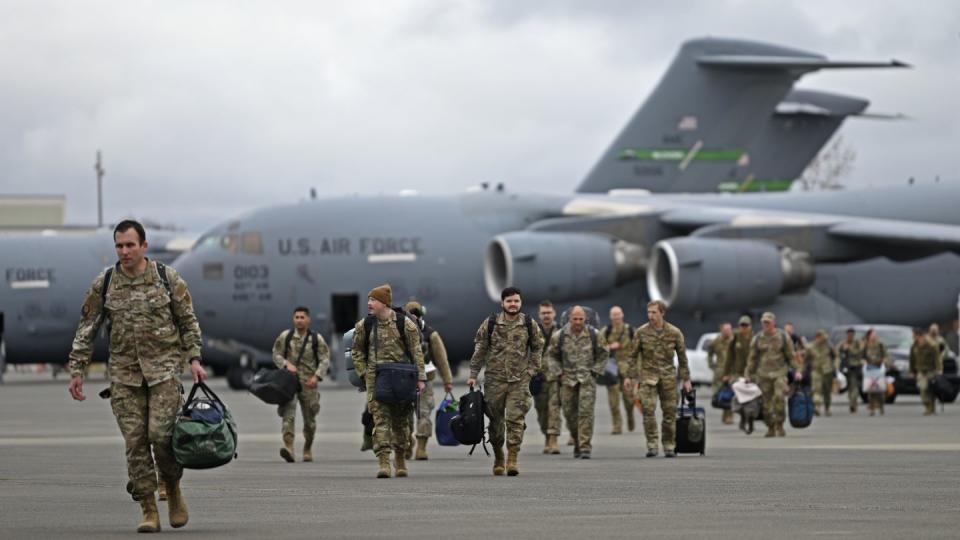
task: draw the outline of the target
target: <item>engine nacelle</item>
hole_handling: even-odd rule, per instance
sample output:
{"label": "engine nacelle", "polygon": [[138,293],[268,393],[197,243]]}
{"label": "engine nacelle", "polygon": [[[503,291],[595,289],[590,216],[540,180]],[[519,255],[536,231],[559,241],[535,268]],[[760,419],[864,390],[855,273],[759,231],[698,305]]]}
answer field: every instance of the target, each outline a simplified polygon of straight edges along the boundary
{"label": "engine nacelle", "polygon": [[619,284],[643,276],[644,248],[603,235],[586,233],[565,233],[521,231],[499,235],[493,238],[487,248],[484,273],[486,290],[492,300],[499,302],[501,290],[512,285],[520,288],[528,299],[549,299],[562,302],[603,295]]}
{"label": "engine nacelle", "polygon": [[814,282],[815,272],[807,254],[780,247],[765,241],[686,237],[661,241],[654,246],[647,272],[648,293],[652,299],[662,300],[669,306],[686,311],[704,311],[742,308],[765,305],[773,302],[780,294],[807,288]]}

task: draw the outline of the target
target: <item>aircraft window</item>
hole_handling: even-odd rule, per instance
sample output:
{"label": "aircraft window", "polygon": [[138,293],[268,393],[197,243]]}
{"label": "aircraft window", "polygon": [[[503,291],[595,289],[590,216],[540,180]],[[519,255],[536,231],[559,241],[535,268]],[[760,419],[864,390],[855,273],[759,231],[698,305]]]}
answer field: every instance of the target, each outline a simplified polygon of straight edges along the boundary
{"label": "aircraft window", "polygon": [[228,234],[221,237],[220,243],[222,248],[226,251],[230,253],[236,253],[238,246],[238,239],[236,234]]}
{"label": "aircraft window", "polygon": [[241,235],[241,250],[244,254],[261,255],[263,254],[263,246],[262,237],[259,232],[246,232]]}
{"label": "aircraft window", "polygon": [[193,248],[193,251],[198,251],[207,250],[215,247],[219,244],[220,238],[217,236],[206,236],[199,239]]}
{"label": "aircraft window", "polygon": [[222,280],[223,276],[223,263],[205,263],[203,266],[203,278],[209,280]]}

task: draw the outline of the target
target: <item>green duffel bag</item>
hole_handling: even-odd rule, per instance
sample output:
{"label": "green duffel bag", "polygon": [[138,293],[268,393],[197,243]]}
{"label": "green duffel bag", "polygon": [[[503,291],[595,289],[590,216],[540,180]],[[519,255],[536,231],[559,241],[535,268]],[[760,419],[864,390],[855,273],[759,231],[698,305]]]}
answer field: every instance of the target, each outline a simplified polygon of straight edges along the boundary
{"label": "green duffel bag", "polygon": [[[174,454],[177,462],[186,469],[206,469],[218,467],[228,463],[237,456],[237,431],[235,422],[225,404],[202,381],[194,384],[186,402],[178,414],[175,424],[172,440]],[[203,393],[203,397],[196,396],[198,389]]]}

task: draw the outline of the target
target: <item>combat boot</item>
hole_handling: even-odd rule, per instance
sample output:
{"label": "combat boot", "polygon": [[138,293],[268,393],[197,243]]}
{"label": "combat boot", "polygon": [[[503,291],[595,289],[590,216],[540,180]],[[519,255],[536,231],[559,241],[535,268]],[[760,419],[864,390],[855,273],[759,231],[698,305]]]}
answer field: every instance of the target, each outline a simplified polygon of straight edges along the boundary
{"label": "combat boot", "polygon": [[495,446],[494,449],[494,453],[495,461],[493,467],[493,474],[496,476],[501,476],[505,473],[503,448]]}
{"label": "combat boot", "polygon": [[396,451],[394,453],[394,464],[396,471],[396,477],[408,477],[408,472],[405,461],[405,453]]}
{"label": "combat boot", "polygon": [[777,423],[776,428],[776,436],[779,437],[785,437],[786,434],[784,428],[784,424],[782,421]]}
{"label": "combat boot", "polygon": [[575,440],[573,436],[571,435],[568,439],[566,443],[567,446],[575,446]]}
{"label": "combat boot", "polygon": [[295,462],[294,453],[294,436],[291,434],[284,434],[283,437],[284,446],[280,450],[280,455],[286,462],[291,463]]}
{"label": "combat boot", "polygon": [[548,454],[555,455],[560,454],[560,450],[558,446],[557,435],[547,435],[547,446],[545,450]]}
{"label": "combat boot", "polygon": [[774,437],[776,434],[776,429],[775,424],[771,422],[768,426],[768,429],[764,436],[766,438]]}
{"label": "combat boot", "polygon": [[166,483],[161,477],[158,482],[158,501],[167,501],[167,488]]}
{"label": "combat boot", "polygon": [[305,440],[303,450],[303,455],[302,462],[313,462],[312,451],[313,436],[311,435],[309,436],[305,435]]}
{"label": "combat boot", "polygon": [[618,435],[622,434],[622,427],[620,426],[616,426],[612,429],[611,434],[612,435]]}
{"label": "combat boot", "polygon": [[137,533],[147,533],[158,532],[161,530],[160,521],[155,495],[151,493],[139,501],[142,509],[143,517],[142,521],[138,524]]}
{"label": "combat boot", "polygon": [[722,414],[722,423],[728,425],[733,424],[733,411],[731,410],[724,410]]}
{"label": "combat boot", "polygon": [[513,447],[508,447],[508,453],[506,467],[506,471],[508,476],[517,476],[519,472],[517,461],[519,448]]}
{"label": "combat boot", "polygon": [[377,478],[390,478],[391,474],[390,457],[389,452],[381,452],[378,456],[379,463],[379,467],[377,475]]}
{"label": "combat boot", "polygon": [[427,437],[417,437],[417,445],[415,459],[418,460],[428,460],[428,456],[426,451],[427,441]]}
{"label": "combat boot", "polygon": [[176,528],[180,528],[187,524],[189,516],[187,506],[180,487],[180,481],[177,480],[170,483],[168,494],[168,516],[171,527]]}
{"label": "combat boot", "polygon": [[407,459],[412,459],[413,457],[414,438],[412,432],[407,439],[404,451],[404,457]]}

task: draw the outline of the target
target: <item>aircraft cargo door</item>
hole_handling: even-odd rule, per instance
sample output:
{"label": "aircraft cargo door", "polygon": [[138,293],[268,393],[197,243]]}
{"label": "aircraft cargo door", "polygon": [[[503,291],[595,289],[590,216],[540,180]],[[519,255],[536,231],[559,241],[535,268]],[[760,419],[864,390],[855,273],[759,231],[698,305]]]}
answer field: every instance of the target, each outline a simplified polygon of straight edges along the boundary
{"label": "aircraft cargo door", "polygon": [[332,329],[330,341],[331,355],[331,369],[332,378],[340,383],[348,383],[345,374],[345,358],[342,342],[342,335],[354,327],[360,316],[360,298],[358,293],[333,293],[331,297],[331,315]]}

